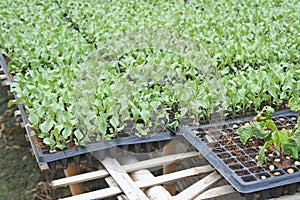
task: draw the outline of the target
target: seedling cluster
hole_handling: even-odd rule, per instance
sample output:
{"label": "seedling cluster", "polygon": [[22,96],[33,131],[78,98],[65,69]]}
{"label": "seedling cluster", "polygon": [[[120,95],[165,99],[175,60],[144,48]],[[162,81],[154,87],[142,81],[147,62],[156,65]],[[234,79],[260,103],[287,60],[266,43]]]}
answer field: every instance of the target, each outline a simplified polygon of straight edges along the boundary
{"label": "seedling cluster", "polygon": [[300,134],[299,127],[300,121],[298,118],[297,125],[292,129],[279,129],[275,123],[272,119],[272,115],[274,112],[274,108],[267,106],[263,108],[253,120],[252,122],[246,124],[238,129],[237,128],[237,132],[239,136],[242,143],[246,144],[249,139],[252,139],[254,134],[256,135],[258,140],[260,139],[264,141],[264,145],[260,147],[259,153],[257,158],[258,162],[257,162],[259,166],[267,161],[266,156],[266,149],[271,151],[280,158],[274,162],[279,161],[282,165],[283,157],[288,156],[291,158],[297,159],[299,157],[300,145]]}

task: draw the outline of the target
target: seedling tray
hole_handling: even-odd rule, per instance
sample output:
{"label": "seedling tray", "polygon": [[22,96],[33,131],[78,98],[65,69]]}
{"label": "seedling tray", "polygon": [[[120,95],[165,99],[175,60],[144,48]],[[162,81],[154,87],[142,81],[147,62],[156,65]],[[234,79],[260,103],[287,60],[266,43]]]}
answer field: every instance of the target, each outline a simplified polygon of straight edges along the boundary
{"label": "seedling tray", "polygon": [[[35,156],[38,162],[43,163],[48,163],[49,167],[53,172],[60,164],[63,168],[67,168],[69,163],[75,163],[76,165],[80,165],[80,162],[86,160],[89,162],[93,162],[93,160],[98,159],[102,160],[106,157],[114,157],[116,153],[117,148],[123,151],[123,153],[131,152],[138,153],[145,153],[153,151],[153,150],[162,149],[165,144],[171,141],[175,136],[168,132],[152,134],[143,137],[131,136],[120,138],[113,139],[108,141],[104,141],[87,144],[86,146],[82,146],[71,148],[61,151],[53,153],[47,153],[48,148],[44,148],[38,147],[37,148],[35,144],[31,145],[33,146]],[[30,130],[26,129],[28,135],[30,135]]]}
{"label": "seedling tray", "polygon": [[[67,168],[69,163],[75,163],[76,165],[80,165],[81,161],[87,160],[88,162],[92,162],[97,156],[97,159],[103,159],[107,156],[114,157],[116,152],[117,147],[125,151],[122,152],[136,152],[134,153],[149,152],[155,150],[160,150],[165,144],[169,142],[173,139],[175,135],[171,131],[152,134],[147,135],[142,137],[124,135],[123,133],[120,137],[107,141],[109,140],[87,144],[86,146],[80,146],[71,148],[53,153],[49,153],[49,148],[46,146],[38,145],[35,139],[29,126],[29,122],[23,105],[19,104],[18,108],[20,111],[22,120],[25,126],[26,134],[28,135],[29,141],[36,159],[38,163],[47,163],[51,170],[51,171],[55,171],[57,167]],[[8,81],[13,82],[14,80],[10,75],[2,54],[0,54],[0,66],[3,70],[6,75]],[[15,99],[19,98],[14,94]]]}
{"label": "seedling tray", "polygon": [[[300,183],[300,159],[292,159],[288,157],[284,157],[284,161],[288,162],[289,166],[285,168],[282,167],[274,161],[278,156],[271,154],[273,152],[267,152],[267,163],[257,167],[257,157],[259,149],[258,146],[262,146],[263,142],[254,135],[251,141],[243,145],[240,141],[238,134],[236,132],[237,129],[254,118],[252,117],[248,117],[237,120],[231,120],[220,123],[210,124],[195,127],[181,128],[180,132],[211,164],[237,191],[245,195],[246,199],[253,199],[255,193],[259,193],[260,199],[265,199],[269,197],[280,197],[283,193],[294,194],[296,191],[297,183]],[[295,126],[297,119],[297,114],[285,109],[284,111],[277,112],[273,115],[273,119],[279,129],[291,129]],[[288,169],[293,169],[294,173],[288,173]],[[270,165],[274,165],[274,169],[270,169]]]}

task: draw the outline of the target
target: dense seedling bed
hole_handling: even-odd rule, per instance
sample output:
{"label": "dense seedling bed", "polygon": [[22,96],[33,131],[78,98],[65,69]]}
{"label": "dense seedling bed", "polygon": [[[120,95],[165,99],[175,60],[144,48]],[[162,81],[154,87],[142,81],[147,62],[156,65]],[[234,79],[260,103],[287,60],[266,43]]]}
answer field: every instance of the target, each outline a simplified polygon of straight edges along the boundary
{"label": "dense seedling bed", "polygon": [[[81,31],[88,35],[91,40],[96,42],[100,42],[116,32],[122,32],[129,29],[131,30],[153,26],[158,26],[176,30],[190,38],[191,37],[200,43],[216,60],[220,67],[229,66],[234,70],[244,68],[248,66],[257,67],[273,62],[277,63],[282,62],[297,63],[299,59],[297,43],[293,37],[298,34],[299,26],[297,22],[299,3],[295,1],[269,2],[265,1],[257,3],[253,2],[245,2],[223,0],[218,2],[212,1],[170,1],[166,2],[158,1],[153,2],[141,1],[129,2],[125,0],[119,1],[112,1],[105,3],[96,0],[87,2],[59,1],[62,8],[73,22],[77,24]],[[283,43],[283,47],[278,45]],[[101,27],[100,31],[97,27]]]}
{"label": "dense seedling bed", "polygon": [[[17,102],[25,106],[32,133],[37,135],[53,152],[72,146],[84,145],[94,139],[98,141],[114,138],[121,132],[128,132],[138,135],[146,135],[159,129],[163,130],[169,126],[178,126],[186,116],[197,122],[200,118],[209,119],[213,113],[218,112],[223,115],[243,113],[250,110],[256,111],[261,107],[262,103],[280,107],[290,98],[291,94],[298,94],[300,90],[299,41],[299,13],[300,3],[296,1],[271,2],[265,1],[259,3],[234,1],[125,1],[63,1],[11,0],[0,3],[1,30],[0,47],[1,52],[10,59],[9,70],[14,76],[15,82],[10,86],[19,98]],[[151,29],[155,30],[160,28],[174,32],[192,41],[206,51],[210,66],[216,71],[213,83],[209,82],[206,74],[201,73],[203,66],[188,62],[185,57],[163,49],[136,49],[121,56],[120,59],[105,68],[102,79],[88,81],[77,87],[78,80],[82,79],[84,69],[92,70],[98,68],[85,62],[91,52],[98,48],[109,38],[138,30]],[[93,112],[79,112],[75,105],[78,101],[78,91],[93,91],[93,94],[88,94],[88,104]],[[172,80],[179,77],[181,81],[175,84]],[[219,92],[213,91],[216,84]],[[149,79],[156,80],[149,85]],[[153,66],[147,69],[143,66]],[[140,75],[147,74],[146,78]]]}

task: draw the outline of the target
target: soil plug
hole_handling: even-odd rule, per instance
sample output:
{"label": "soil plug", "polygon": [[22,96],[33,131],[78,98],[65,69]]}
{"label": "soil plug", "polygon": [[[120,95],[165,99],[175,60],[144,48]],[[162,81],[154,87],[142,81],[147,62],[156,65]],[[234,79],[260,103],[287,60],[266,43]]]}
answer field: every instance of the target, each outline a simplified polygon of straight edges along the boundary
{"label": "soil plug", "polygon": [[261,180],[262,178],[263,180],[267,178],[266,176],[261,176]]}
{"label": "soil plug", "polygon": [[273,176],[280,176],[282,174],[279,172],[275,172],[274,171]]}
{"label": "soil plug", "polygon": [[275,168],[275,166],[273,165],[269,165],[269,170],[274,170]]}
{"label": "soil plug", "polygon": [[236,124],[234,124],[233,123],[232,128],[237,129],[239,126]]}
{"label": "soil plug", "polygon": [[300,162],[299,161],[295,161],[294,164],[295,165],[300,165]]}

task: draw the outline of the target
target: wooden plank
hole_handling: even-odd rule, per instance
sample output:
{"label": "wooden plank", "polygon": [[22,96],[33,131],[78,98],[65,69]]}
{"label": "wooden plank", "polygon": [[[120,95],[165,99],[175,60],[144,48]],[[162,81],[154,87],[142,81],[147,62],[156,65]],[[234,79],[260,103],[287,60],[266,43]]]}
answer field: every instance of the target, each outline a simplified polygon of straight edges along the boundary
{"label": "wooden plank", "polygon": [[[156,186],[149,188],[143,190],[147,197],[153,200],[155,199],[164,200],[169,200],[173,197],[171,195],[163,186],[159,185],[157,186]],[[144,180],[150,180],[156,177],[147,169],[141,169],[130,173],[130,177],[135,181]],[[133,164],[138,162],[138,159],[132,155],[130,154],[125,155],[127,156],[122,156],[118,157],[119,164],[120,163],[124,165],[127,164]]]}
{"label": "wooden plank", "polygon": [[64,178],[52,181],[51,183],[52,187],[66,186],[67,185],[77,183],[84,182],[96,179],[104,178],[110,175],[109,174],[107,171],[108,170],[97,170],[99,171],[88,172],[90,173],[80,174],[75,176],[69,177]]}
{"label": "wooden plank", "polygon": [[[81,183],[77,183],[73,184],[70,184],[69,187],[72,194],[73,195],[83,194],[85,192],[84,189],[83,184]],[[79,167],[78,167],[73,164],[69,164],[69,165],[65,170],[64,168],[64,172],[66,177],[71,177],[77,175],[78,175],[79,171]]]}
{"label": "wooden plank", "polygon": [[238,193],[237,191],[233,189],[233,187],[229,185],[224,185],[226,186],[222,186],[210,189],[204,192],[195,198],[194,200],[198,200],[214,198],[219,197],[226,195],[237,193]]}
{"label": "wooden plank", "polygon": [[118,187],[109,187],[111,188],[107,188],[95,191],[82,194],[65,198],[59,199],[62,200],[90,200],[103,199],[107,198],[112,197],[121,193],[122,193],[122,190]]}
{"label": "wooden plank", "polygon": [[118,185],[111,176],[107,177],[106,176],[105,180],[107,184],[111,187],[118,187]]}
{"label": "wooden plank", "polygon": [[[177,168],[179,170],[188,169],[192,167],[208,165],[208,162],[202,159],[204,158],[202,157],[195,158],[197,157],[186,160],[182,161],[183,162],[178,163]],[[201,176],[193,177],[188,179],[184,179],[177,182],[177,187],[178,191],[182,191],[187,188],[191,185],[203,178],[204,175],[199,175]]]}
{"label": "wooden plank", "polygon": [[[172,155],[176,154],[176,144],[175,142],[171,142],[163,147],[163,153],[165,156],[168,155]],[[163,174],[168,174],[173,173],[177,171],[176,168],[176,163],[174,162],[170,164],[167,164],[163,165]],[[176,186],[174,182],[170,182],[172,183],[164,183],[164,187],[172,196],[175,195],[176,195]]]}
{"label": "wooden plank", "polygon": [[41,171],[45,171],[50,170],[50,169],[47,163],[38,163],[39,167]]}
{"label": "wooden plank", "polygon": [[[179,154],[166,156],[158,158],[156,158],[132,164],[123,165],[122,168],[127,172],[131,172],[136,171],[140,169],[149,168],[158,166],[179,160],[190,158],[201,155],[197,152],[187,152],[189,153],[185,153]],[[110,175],[109,174],[106,170],[100,170],[92,172],[91,172],[70,177],[60,179],[52,181],[51,184],[54,187],[66,186],[67,185],[77,183],[89,181],[96,179],[103,178],[104,178]]]}
{"label": "wooden plank", "polygon": [[197,175],[202,174],[208,173],[214,171],[214,169],[209,165],[206,166],[196,167],[171,173],[159,176],[156,177],[150,180],[141,180],[136,182],[137,186],[141,188],[152,187],[150,186],[158,185],[166,183],[173,182],[180,179],[188,177]]}
{"label": "wooden plank", "polygon": [[[121,189],[117,187],[110,187],[112,188],[108,188],[95,191],[86,193],[84,194],[74,196],[60,199],[61,200],[88,200],[103,199],[117,195],[122,193]],[[205,199],[221,197],[222,195],[231,194],[232,194],[237,191],[232,192],[233,188],[231,186],[227,185],[226,186],[222,186],[215,188],[210,189],[204,192],[194,199],[195,200]],[[299,192],[292,195],[288,195],[277,198],[273,198],[269,200],[296,200],[300,199],[300,194]]]}
{"label": "wooden plank", "polygon": [[174,197],[172,200],[183,200],[193,199],[201,193],[212,186],[212,185],[218,181],[222,178],[217,172],[213,172],[199,181],[189,187],[175,196]]}
{"label": "wooden plank", "polygon": [[131,172],[136,171],[140,169],[150,168],[158,166],[167,164],[180,160],[182,160],[198,156],[200,156],[199,152],[194,151],[194,152],[183,153],[181,154],[177,154],[166,156],[156,158],[139,162],[134,164],[123,165],[122,168],[127,172]]}
{"label": "wooden plank", "polygon": [[101,162],[109,173],[113,178],[122,190],[126,196],[130,199],[148,200],[148,199],[145,194],[141,191],[135,183],[126,172],[127,171],[124,171],[122,167],[115,159],[109,158],[108,157],[101,161]]}

